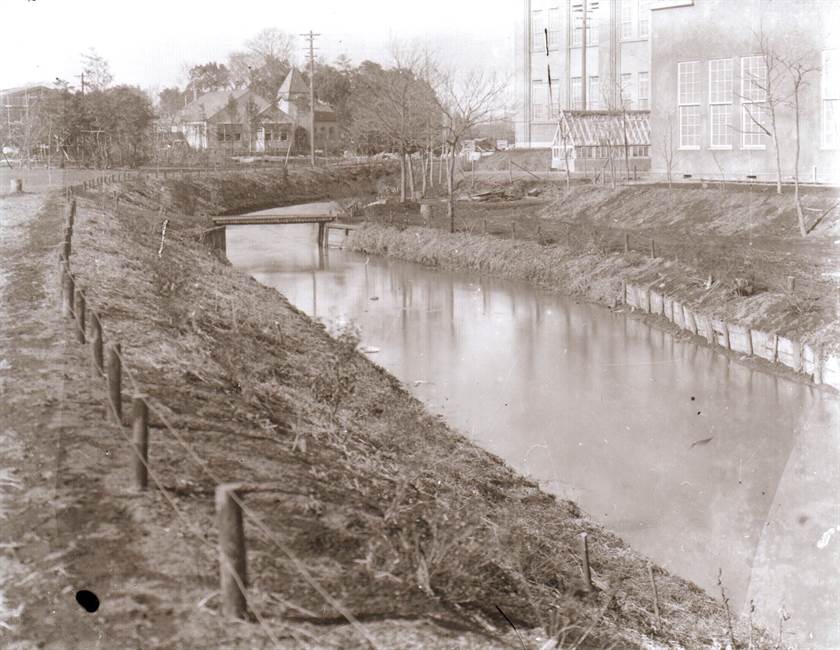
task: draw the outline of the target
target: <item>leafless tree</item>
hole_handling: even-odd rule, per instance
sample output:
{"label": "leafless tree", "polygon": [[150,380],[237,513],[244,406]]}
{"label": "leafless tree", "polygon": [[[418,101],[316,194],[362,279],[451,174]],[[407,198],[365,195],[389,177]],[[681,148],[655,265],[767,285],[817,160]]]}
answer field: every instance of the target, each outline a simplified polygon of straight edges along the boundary
{"label": "leafless tree", "polygon": [[449,153],[447,174],[448,186],[448,215],[450,223],[450,232],[455,232],[454,174],[457,152],[464,138],[477,126],[490,121],[494,117],[507,85],[506,80],[475,70],[459,74],[440,68],[436,71],[436,90],[435,97],[443,118],[443,139]]}
{"label": "leafless tree", "polygon": [[778,125],[778,115],[786,100],[784,90],[783,73],[778,54],[770,36],[762,29],[752,35],[761,60],[761,66],[757,75],[745,70],[745,93],[739,97],[749,119],[763,134],[772,139],[775,155],[777,176],[776,187],[777,193],[781,195],[782,177],[782,167]]}
{"label": "leafless tree", "polygon": [[113,79],[108,62],[97,53],[95,49],[91,47],[88,51],[82,54],[82,61],[85,87],[94,90],[105,90],[111,83]]}
{"label": "leafless tree", "polygon": [[810,62],[816,60],[815,52],[801,51],[799,52],[790,52],[780,57],[779,61],[789,76],[792,89],[790,105],[793,109],[795,126],[794,137],[794,198],[800,232],[802,237],[808,236],[801,201],[799,182],[799,171],[801,142],[800,133],[801,111],[800,101],[801,93],[809,81],[809,77],[820,70],[820,67]]}
{"label": "leafless tree", "polygon": [[675,128],[675,118],[673,112],[668,112],[666,116],[666,122],[665,127],[659,135],[660,143],[666,168],[666,175],[669,191],[672,189],[672,182],[673,162],[675,151],[675,138],[674,134]]}

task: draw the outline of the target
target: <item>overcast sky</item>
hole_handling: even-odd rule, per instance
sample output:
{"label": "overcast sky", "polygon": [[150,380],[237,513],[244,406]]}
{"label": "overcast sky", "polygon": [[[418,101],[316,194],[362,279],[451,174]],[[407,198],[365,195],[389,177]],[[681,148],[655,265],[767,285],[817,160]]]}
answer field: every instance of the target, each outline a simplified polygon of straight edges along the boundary
{"label": "overcast sky", "polygon": [[[385,60],[387,43],[392,39],[418,39],[430,42],[442,51],[447,61],[463,60],[467,67],[485,66],[509,75],[513,69],[514,20],[520,3],[515,0],[423,0],[417,3],[394,0],[237,0],[220,3],[202,0],[0,0],[0,17],[4,53],[0,61],[0,89],[32,82],[52,82],[57,76],[78,85],[80,54],[91,46],[110,63],[115,83],[129,83],[151,90],[184,82],[184,65],[213,61],[225,62],[229,51],[241,48],[244,41],[265,27],[276,27],[294,35],[311,30],[322,35],[317,39],[318,54],[331,61],[342,52],[356,63],[364,59]],[[298,38],[298,53],[303,55],[304,41]]]}

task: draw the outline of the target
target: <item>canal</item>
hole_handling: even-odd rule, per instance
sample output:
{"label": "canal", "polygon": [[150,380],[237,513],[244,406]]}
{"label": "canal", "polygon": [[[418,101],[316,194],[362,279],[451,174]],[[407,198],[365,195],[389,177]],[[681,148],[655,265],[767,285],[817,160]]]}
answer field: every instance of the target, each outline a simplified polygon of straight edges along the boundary
{"label": "canal", "polygon": [[[315,242],[315,225],[245,226],[227,228],[227,253],[232,263],[285,295],[295,305],[333,330],[350,322],[360,328],[365,354],[399,378],[409,391],[461,432],[558,496],[576,501],[589,515],[666,568],[693,581],[717,597],[719,568],[733,608],[745,613],[754,600],[757,620],[777,631],[782,607],[791,617],[784,625],[788,641],[802,647],[839,648],[840,636],[840,399],[810,386],[756,370],[691,341],[683,341],[628,316],[516,282],[462,272],[441,271],[386,258],[370,257],[333,248],[321,253]],[[326,203],[287,209],[326,212]]]}

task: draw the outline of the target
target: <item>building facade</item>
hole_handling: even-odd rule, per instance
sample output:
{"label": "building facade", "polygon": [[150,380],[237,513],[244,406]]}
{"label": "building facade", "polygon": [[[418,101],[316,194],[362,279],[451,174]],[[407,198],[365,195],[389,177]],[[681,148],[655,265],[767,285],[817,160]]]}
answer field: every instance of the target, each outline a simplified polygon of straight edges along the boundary
{"label": "building facade", "polygon": [[597,111],[618,109],[648,110],[650,102],[651,74],[650,41],[652,0],[522,0],[522,12],[517,26],[516,49],[516,72],[517,94],[520,99],[515,125],[517,147],[541,148],[552,146],[559,110]]}
{"label": "building facade", "polygon": [[[655,2],[651,14],[651,120],[652,172],[676,177],[774,180],[777,174],[775,138],[778,142],[783,181],[790,181],[794,174],[797,139],[795,99],[799,99],[799,173],[801,180],[837,182],[840,138],[840,3],[833,0],[672,0]],[[793,91],[797,70],[803,74],[798,94]]]}

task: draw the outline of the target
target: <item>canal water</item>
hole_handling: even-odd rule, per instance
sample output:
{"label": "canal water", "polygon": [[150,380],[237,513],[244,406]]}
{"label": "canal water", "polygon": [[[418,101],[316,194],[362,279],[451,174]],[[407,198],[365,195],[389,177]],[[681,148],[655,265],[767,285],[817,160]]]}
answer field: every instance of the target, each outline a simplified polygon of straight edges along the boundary
{"label": "canal water", "polygon": [[[359,326],[367,355],[400,379],[411,392],[454,427],[554,493],[577,502],[591,516],[658,563],[718,596],[717,576],[719,568],[733,607],[744,612],[754,600],[757,620],[777,631],[781,608],[791,617],[784,625],[786,638],[799,647],[840,648],[840,398],[808,386],[749,368],[701,345],[679,340],[630,317],[519,283],[463,272],[451,272],[330,248],[325,254],[316,247],[315,225],[228,227],[227,254],[232,263],[283,294],[296,306],[333,329],[349,322]],[[328,204],[287,207],[287,211],[327,212]]]}

